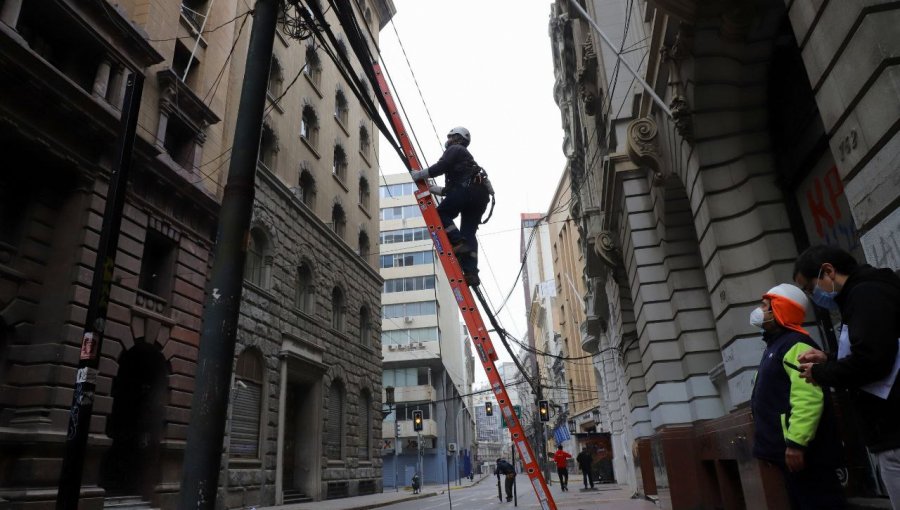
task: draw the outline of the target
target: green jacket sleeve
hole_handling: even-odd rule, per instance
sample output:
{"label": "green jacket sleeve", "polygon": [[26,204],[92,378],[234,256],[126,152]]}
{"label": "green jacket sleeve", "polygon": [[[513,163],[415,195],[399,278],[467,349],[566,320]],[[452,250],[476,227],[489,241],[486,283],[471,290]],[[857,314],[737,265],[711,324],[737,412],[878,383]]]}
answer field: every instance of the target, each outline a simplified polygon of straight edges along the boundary
{"label": "green jacket sleeve", "polygon": [[[786,444],[791,447],[805,448],[815,436],[822,413],[824,404],[824,396],[822,388],[809,383],[802,379],[799,372],[782,364],[790,380],[790,392],[789,396],[790,410],[790,418],[782,417],[782,428]],[[803,343],[798,343],[785,353],[784,360],[795,361],[799,355],[809,349],[810,346]]]}

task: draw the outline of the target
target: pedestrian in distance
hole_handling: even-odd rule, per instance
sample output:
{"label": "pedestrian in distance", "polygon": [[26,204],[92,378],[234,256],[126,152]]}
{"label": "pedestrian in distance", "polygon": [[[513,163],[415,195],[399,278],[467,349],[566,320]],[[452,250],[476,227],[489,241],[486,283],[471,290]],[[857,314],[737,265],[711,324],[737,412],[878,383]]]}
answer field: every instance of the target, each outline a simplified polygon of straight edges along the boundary
{"label": "pedestrian in distance", "polygon": [[750,313],[750,325],[763,331],[762,339],[766,344],[755,380],[751,400],[751,408],[755,428],[752,452],[755,457],[778,467],[782,471],[793,510],[825,510],[845,508],[845,502],[837,471],[841,464],[841,444],[837,436],[830,393],[803,380],[795,362],[798,356],[816,345],[802,325],[808,309],[808,300],[802,289],[790,284],[780,284],[764,294],[760,305]]}
{"label": "pedestrian in distance", "polygon": [[890,269],[879,269],[857,262],[851,254],[838,248],[826,246],[814,246],[804,251],[795,262],[794,280],[820,308],[840,311],[841,323],[837,353],[826,353],[818,349],[809,349],[798,357],[802,377],[818,385],[848,390],[863,433],[864,443],[876,460],[879,472],[894,510],[900,510],[900,391],[896,382],[900,361],[900,277]]}
{"label": "pedestrian in distance", "polygon": [[582,450],[575,459],[578,464],[583,476],[584,489],[594,488],[594,483],[592,472],[592,468],[593,458],[587,446],[584,446]]}
{"label": "pedestrian in distance", "polygon": [[508,502],[513,499],[513,490],[516,474],[515,468],[508,462],[498,457],[496,464],[495,475],[501,475],[505,477],[504,484],[506,495],[506,501]]}
{"label": "pedestrian in distance", "polygon": [[419,494],[421,486],[420,482],[420,478],[417,472],[416,474],[414,474],[411,481],[411,485],[413,490],[413,494]]}
{"label": "pedestrian in distance", "polygon": [[572,458],[572,455],[567,452],[563,449],[562,445],[558,445],[557,450],[552,458],[556,465],[562,491],[568,491],[568,485],[569,473],[568,470],[568,459]]}
{"label": "pedestrian in distance", "polygon": [[[476,162],[467,148],[471,141],[470,131],[463,127],[457,127],[450,130],[445,145],[445,151],[439,160],[427,169],[410,172],[414,182],[445,175],[445,186],[432,185],[428,188],[433,195],[443,195],[443,199],[436,209],[453,250],[457,257],[467,283],[471,286],[479,285],[477,252],[478,248],[476,234],[490,199],[494,192],[485,172]],[[456,227],[454,220],[460,215],[460,228]]]}

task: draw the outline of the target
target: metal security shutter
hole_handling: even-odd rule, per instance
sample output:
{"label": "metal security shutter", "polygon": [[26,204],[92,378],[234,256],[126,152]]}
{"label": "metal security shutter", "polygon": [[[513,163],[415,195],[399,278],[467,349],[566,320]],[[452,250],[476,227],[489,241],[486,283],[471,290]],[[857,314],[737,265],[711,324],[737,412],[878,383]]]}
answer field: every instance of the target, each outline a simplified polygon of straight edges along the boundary
{"label": "metal security shutter", "polygon": [[235,392],[231,424],[230,451],[232,456],[258,458],[261,405],[261,385],[250,381],[243,381],[246,387],[237,386],[233,391]]}
{"label": "metal security shutter", "polygon": [[341,451],[341,445],[343,433],[342,413],[343,405],[342,391],[338,383],[333,383],[329,390],[328,413],[327,450],[328,457],[332,459],[338,459],[342,458]]}

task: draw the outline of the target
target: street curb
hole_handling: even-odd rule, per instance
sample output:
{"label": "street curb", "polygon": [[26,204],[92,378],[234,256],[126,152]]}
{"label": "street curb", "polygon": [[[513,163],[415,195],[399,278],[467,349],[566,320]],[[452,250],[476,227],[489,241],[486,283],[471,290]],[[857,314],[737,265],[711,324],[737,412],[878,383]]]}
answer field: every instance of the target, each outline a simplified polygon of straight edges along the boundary
{"label": "street curb", "polygon": [[395,500],[373,503],[352,507],[347,507],[342,510],[368,510],[415,500],[441,495],[438,491],[431,493],[423,493]]}

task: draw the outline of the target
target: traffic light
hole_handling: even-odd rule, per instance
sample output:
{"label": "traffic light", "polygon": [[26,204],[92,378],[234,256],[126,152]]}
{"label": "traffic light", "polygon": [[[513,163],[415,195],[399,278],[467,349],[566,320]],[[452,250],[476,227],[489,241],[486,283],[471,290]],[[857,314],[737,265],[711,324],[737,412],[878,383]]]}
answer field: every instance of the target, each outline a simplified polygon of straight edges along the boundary
{"label": "traffic light", "polygon": [[421,410],[413,411],[413,423],[414,431],[423,431],[423,414]]}
{"label": "traffic light", "polygon": [[547,400],[539,400],[539,411],[540,421],[544,422],[548,422],[550,418],[550,414],[549,403]]}
{"label": "traffic light", "polygon": [[485,402],[485,412],[486,416],[492,416],[493,414],[493,409],[492,402],[487,401],[489,402]]}

